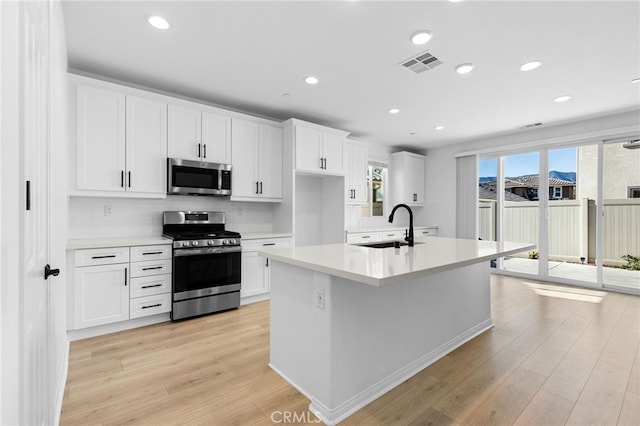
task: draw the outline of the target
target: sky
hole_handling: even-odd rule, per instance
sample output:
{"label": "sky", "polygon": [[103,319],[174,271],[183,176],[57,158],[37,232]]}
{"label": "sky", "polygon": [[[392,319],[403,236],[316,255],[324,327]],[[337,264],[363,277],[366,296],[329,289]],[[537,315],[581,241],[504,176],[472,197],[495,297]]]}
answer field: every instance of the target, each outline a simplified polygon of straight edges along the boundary
{"label": "sky", "polygon": [[[514,177],[525,175],[539,174],[539,152],[531,152],[533,153],[517,154],[518,155],[505,156],[505,176]],[[572,172],[576,172],[576,148],[567,148],[563,149],[549,150],[549,171]],[[497,158],[488,159],[480,160],[479,165],[479,177],[493,177],[497,175]]]}

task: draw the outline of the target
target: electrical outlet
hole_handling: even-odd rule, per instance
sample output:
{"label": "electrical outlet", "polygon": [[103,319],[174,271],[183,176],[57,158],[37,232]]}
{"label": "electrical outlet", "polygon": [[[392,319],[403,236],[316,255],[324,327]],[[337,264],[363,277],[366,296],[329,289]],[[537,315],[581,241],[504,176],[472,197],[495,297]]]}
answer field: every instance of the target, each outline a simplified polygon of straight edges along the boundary
{"label": "electrical outlet", "polygon": [[104,216],[111,216],[113,213],[113,207],[110,205],[104,205]]}
{"label": "electrical outlet", "polygon": [[314,290],[314,306],[319,309],[324,309],[325,303],[325,293],[323,288],[319,288]]}
{"label": "electrical outlet", "polygon": [[237,212],[238,216],[242,216],[243,214],[243,209],[242,207],[238,207],[238,208]]}

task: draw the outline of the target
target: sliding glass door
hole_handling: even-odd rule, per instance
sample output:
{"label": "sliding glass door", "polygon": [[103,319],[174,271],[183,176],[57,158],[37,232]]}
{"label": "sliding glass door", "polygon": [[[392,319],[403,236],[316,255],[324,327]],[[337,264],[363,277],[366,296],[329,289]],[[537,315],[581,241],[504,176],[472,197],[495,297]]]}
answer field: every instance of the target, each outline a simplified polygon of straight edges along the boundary
{"label": "sliding glass door", "polygon": [[625,142],[602,143],[553,148],[479,159],[478,237],[487,240],[524,242],[537,244],[535,250],[498,260],[497,269],[511,274],[531,276],[540,279],[599,288],[606,287],[640,293],[640,150]]}

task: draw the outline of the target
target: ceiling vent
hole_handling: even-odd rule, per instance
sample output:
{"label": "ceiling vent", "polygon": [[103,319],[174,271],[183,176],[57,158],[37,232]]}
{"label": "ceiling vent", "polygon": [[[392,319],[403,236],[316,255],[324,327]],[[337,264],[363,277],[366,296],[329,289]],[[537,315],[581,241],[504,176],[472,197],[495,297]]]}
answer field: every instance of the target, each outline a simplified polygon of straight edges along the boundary
{"label": "ceiling vent", "polygon": [[424,71],[430,70],[443,63],[439,59],[431,54],[427,51],[426,51],[407,59],[399,64],[413,71],[416,73],[420,73]]}

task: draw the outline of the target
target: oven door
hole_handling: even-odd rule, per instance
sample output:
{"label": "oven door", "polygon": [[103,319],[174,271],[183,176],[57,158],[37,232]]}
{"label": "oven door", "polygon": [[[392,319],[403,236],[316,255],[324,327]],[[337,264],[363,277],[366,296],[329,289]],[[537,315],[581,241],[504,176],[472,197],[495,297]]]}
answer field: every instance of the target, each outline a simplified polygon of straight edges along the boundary
{"label": "oven door", "polygon": [[221,247],[181,249],[173,249],[173,300],[177,301],[241,290],[241,246]]}

